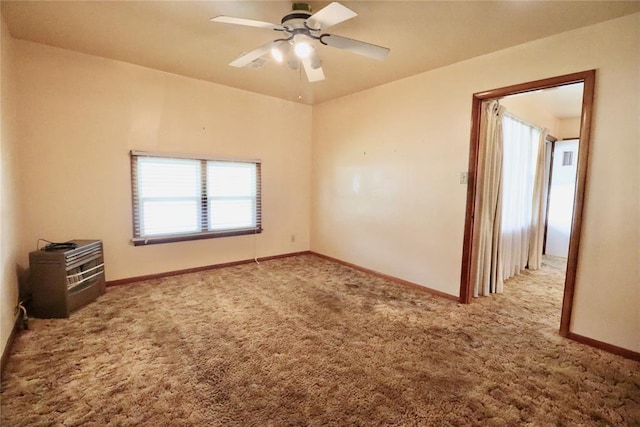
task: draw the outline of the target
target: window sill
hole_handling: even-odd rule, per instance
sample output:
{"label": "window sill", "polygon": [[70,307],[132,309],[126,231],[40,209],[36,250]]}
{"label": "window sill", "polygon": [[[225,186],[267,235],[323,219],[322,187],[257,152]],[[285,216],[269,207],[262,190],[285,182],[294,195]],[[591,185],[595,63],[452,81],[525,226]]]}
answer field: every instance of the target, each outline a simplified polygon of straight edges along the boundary
{"label": "window sill", "polygon": [[132,242],[134,246],[142,246],[156,244],[160,244],[186,241],[206,239],[237,236],[259,234],[263,232],[262,228],[256,229],[252,228],[250,229],[232,230],[212,232],[208,232],[189,234],[162,236],[154,236],[133,238]]}

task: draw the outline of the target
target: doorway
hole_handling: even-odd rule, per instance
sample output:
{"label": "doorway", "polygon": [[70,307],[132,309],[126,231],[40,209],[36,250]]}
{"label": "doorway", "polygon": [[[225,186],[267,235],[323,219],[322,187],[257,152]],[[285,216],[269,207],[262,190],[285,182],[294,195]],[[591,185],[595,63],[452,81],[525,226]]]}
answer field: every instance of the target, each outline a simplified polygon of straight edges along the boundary
{"label": "doorway", "polygon": [[547,190],[543,254],[565,258],[567,257],[571,232],[571,222],[573,214],[573,201],[575,197],[575,185],[577,170],[577,155],[579,148],[579,138],[561,138],[551,144],[549,156]]}
{"label": "doorway", "polygon": [[472,303],[475,275],[475,267],[472,262],[475,243],[475,212],[482,198],[477,187],[478,154],[483,147],[480,137],[481,107],[483,101],[578,83],[583,83],[582,106],[580,117],[580,147],[577,160],[577,177],[575,183],[575,195],[573,201],[573,212],[571,224],[571,234],[567,257],[567,265],[561,315],[560,332],[561,336],[568,336],[573,302],[580,236],[582,225],[582,212],[585,190],[590,137],[595,79],[595,70],[581,72],[535,81],[473,94],[472,104],[472,119],[468,176],[467,198],[460,292],[460,303]]}

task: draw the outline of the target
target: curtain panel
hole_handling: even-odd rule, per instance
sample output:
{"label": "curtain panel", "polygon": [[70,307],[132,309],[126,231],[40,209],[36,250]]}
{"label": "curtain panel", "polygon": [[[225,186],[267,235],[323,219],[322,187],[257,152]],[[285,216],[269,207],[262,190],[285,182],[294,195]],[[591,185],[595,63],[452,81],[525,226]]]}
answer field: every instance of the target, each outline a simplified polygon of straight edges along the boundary
{"label": "curtain panel", "polygon": [[497,100],[484,102],[482,106],[482,117],[480,130],[481,148],[478,158],[477,188],[478,202],[476,206],[475,219],[477,224],[474,251],[472,258],[475,269],[474,276],[474,297],[487,295],[491,293],[502,292],[502,282],[499,278],[500,263],[498,248],[501,232],[501,191],[503,156],[503,139],[502,124],[504,112],[504,107],[500,106]]}
{"label": "curtain panel", "polygon": [[528,261],[528,268],[535,271],[541,267],[543,244],[544,239],[545,205],[545,201],[547,194],[546,177],[546,141],[548,134],[548,129],[543,129],[540,133],[539,137],[536,164],[536,168],[532,198],[532,216],[530,232],[529,252]]}
{"label": "curtain panel", "polygon": [[504,150],[503,154],[502,193],[502,219],[500,244],[501,274],[500,279],[505,280],[518,274],[527,267],[531,237],[533,227],[534,191],[539,147],[540,129],[532,126],[506,112],[503,119],[503,140]]}

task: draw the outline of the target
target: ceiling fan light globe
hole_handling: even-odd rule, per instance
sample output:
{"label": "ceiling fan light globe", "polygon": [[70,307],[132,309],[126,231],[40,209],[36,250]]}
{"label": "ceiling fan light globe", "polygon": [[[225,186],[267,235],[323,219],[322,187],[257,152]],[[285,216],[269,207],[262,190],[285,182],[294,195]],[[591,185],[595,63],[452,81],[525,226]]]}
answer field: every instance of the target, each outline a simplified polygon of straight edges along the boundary
{"label": "ceiling fan light globe", "polygon": [[283,52],[279,49],[279,48],[275,47],[271,49],[271,54],[274,60],[275,60],[279,63],[282,63],[284,58]]}
{"label": "ceiling fan light globe", "polygon": [[294,46],[294,51],[296,55],[298,58],[303,59],[308,58],[311,54],[313,50],[312,46],[306,41],[298,41]]}
{"label": "ceiling fan light globe", "polygon": [[271,49],[271,55],[278,63],[282,63],[289,52],[291,47],[288,41],[284,40],[285,41],[281,41]]}
{"label": "ceiling fan light globe", "polygon": [[314,49],[310,56],[309,61],[311,68],[315,70],[316,69],[320,68],[322,64],[319,56],[316,50]]}
{"label": "ceiling fan light globe", "polygon": [[299,69],[300,65],[300,60],[294,55],[292,55],[287,62],[288,67],[289,69],[294,71]]}

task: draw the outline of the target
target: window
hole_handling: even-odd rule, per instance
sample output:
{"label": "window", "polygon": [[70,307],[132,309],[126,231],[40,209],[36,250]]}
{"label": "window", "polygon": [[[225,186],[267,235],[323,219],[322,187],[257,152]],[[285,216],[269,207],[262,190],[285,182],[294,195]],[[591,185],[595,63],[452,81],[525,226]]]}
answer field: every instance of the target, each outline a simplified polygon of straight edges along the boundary
{"label": "window", "polygon": [[509,238],[517,239],[528,234],[532,219],[532,203],[534,190],[540,134],[541,130],[506,112],[503,117],[502,126],[503,131],[502,190],[502,197],[501,224],[503,236],[520,236]]}
{"label": "window", "polygon": [[261,165],[259,161],[234,161],[176,156],[170,157],[159,154],[131,151],[131,171],[133,214],[133,243],[137,245],[261,233]]}

